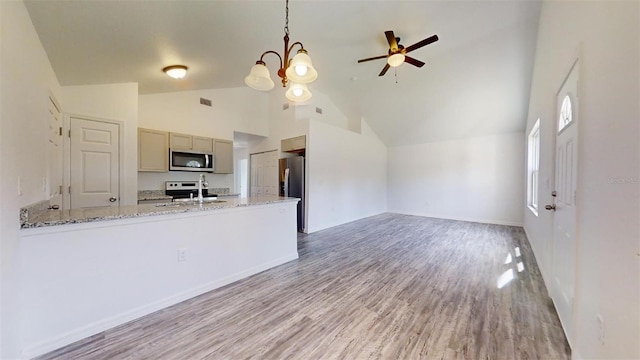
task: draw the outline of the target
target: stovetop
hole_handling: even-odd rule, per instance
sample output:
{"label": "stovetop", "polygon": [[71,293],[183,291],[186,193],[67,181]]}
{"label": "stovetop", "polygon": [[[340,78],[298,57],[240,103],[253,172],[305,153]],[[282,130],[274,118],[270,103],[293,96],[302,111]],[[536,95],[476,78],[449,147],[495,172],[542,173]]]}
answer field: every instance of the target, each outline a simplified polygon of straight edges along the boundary
{"label": "stovetop", "polygon": [[[165,181],[165,194],[174,198],[189,198],[192,193],[195,198],[198,193],[198,181]],[[203,196],[212,196],[208,194],[208,187],[203,185]]]}

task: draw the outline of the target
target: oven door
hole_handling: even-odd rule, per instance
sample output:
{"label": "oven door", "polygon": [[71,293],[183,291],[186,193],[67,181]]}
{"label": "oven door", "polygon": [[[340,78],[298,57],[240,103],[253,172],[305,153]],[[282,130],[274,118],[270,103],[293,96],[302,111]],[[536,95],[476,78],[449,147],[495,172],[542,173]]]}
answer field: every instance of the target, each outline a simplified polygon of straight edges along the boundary
{"label": "oven door", "polygon": [[170,150],[170,170],[187,171],[213,172],[213,160],[214,158],[212,153],[178,150]]}

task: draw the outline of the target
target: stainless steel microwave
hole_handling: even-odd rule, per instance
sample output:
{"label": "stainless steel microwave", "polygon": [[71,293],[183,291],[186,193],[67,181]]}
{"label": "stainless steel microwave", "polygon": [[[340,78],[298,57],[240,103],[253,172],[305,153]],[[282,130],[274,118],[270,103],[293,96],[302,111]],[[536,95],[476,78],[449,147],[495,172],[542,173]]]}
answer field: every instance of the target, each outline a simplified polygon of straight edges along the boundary
{"label": "stainless steel microwave", "polygon": [[209,152],[202,152],[190,150],[175,149],[170,149],[170,160],[169,169],[173,171],[183,171],[206,172],[213,172],[214,166],[214,154]]}

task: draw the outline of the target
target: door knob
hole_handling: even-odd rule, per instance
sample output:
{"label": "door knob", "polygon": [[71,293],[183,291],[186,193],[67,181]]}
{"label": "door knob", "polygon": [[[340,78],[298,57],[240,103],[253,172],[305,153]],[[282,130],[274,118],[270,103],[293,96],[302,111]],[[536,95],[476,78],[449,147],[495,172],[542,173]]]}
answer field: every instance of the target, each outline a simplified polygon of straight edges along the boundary
{"label": "door knob", "polygon": [[551,205],[545,205],[545,209],[547,210],[554,211],[556,210],[556,208],[555,204]]}
{"label": "door knob", "polygon": [[116,202],[117,200],[117,198],[115,197],[110,197],[109,200],[111,202]]}

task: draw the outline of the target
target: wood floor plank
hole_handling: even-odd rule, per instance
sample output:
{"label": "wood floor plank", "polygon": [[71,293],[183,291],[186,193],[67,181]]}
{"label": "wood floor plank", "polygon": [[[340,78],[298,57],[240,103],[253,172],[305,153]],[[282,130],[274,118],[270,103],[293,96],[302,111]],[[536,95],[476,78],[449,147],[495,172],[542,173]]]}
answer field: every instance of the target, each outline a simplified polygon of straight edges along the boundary
{"label": "wood floor plank", "polygon": [[[37,359],[421,359],[570,359],[570,350],[522,228],[392,214],[383,214],[308,235],[299,235],[299,259],[186,301],[42,356]],[[512,280],[499,282],[508,275],[512,275]]]}

